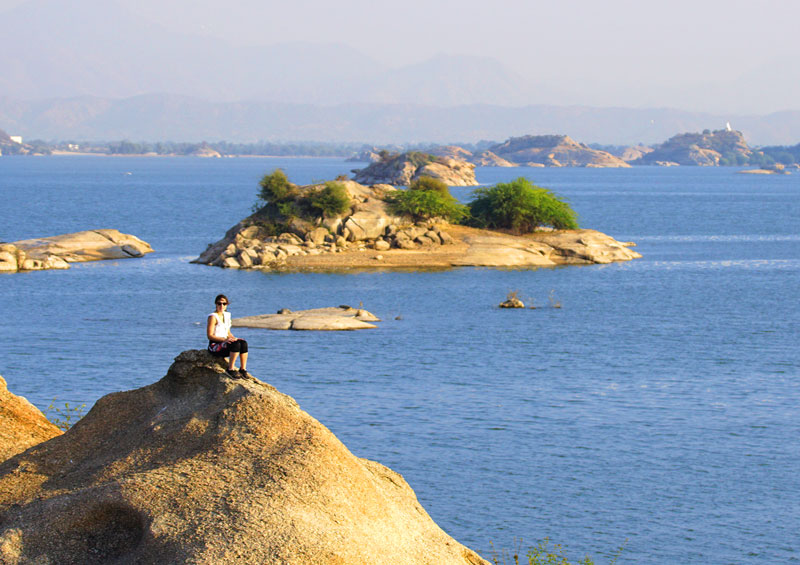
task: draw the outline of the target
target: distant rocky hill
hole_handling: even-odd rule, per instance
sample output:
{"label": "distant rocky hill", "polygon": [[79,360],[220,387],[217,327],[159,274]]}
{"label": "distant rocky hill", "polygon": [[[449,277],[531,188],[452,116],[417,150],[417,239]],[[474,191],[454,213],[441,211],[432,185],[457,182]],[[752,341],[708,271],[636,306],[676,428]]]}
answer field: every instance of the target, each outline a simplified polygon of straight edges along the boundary
{"label": "distant rocky hill", "polygon": [[518,165],[500,157],[488,150],[485,150],[479,153],[474,153],[464,148],[453,145],[445,145],[429,150],[430,153],[441,157],[445,157],[458,160],[463,160],[478,166],[509,167],[514,167]]}
{"label": "distant rocky hill", "polygon": [[676,135],[659,145],[655,146],[654,150],[631,162],[635,165],[672,164],[696,166],[742,165],[752,162],[755,153],[748,145],[741,131],[729,130],[725,129],[713,131],[705,130],[701,133],[684,133]]}
{"label": "distant rocky hill", "polygon": [[629,167],[627,163],[621,159],[607,152],[593,149],[582,143],[578,143],[566,135],[545,135],[539,136],[527,135],[520,137],[512,137],[503,143],[490,147],[489,151],[499,157],[517,164],[540,165],[556,167],[569,166],[604,167]]}
{"label": "distant rocky hill", "polygon": [[[437,156],[432,154],[413,151],[396,154],[391,154],[385,151],[380,154],[381,160],[373,163],[364,169],[355,170],[354,180],[359,183],[371,185],[375,184],[408,185],[414,180],[422,176],[426,176],[440,179],[450,186],[473,186],[478,184],[475,178],[474,165],[463,160]],[[457,147],[463,152],[469,152]]]}
{"label": "distant rocky hill", "polygon": [[29,154],[33,152],[33,148],[26,144],[22,144],[12,141],[11,136],[1,129],[0,130],[0,155],[11,155],[15,154],[24,155]]}

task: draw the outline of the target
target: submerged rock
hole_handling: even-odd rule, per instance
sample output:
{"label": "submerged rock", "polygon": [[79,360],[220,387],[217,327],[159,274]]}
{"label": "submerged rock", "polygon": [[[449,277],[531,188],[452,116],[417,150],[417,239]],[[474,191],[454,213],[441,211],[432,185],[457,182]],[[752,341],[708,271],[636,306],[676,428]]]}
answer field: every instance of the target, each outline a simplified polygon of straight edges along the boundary
{"label": "submerged rock", "polygon": [[232,319],[232,326],[237,327],[247,327],[277,330],[320,330],[325,331],[371,329],[378,327],[370,323],[381,320],[366,310],[342,306],[294,311],[285,308],[280,310],[275,314],[266,314]]}
{"label": "submerged rock", "polygon": [[34,406],[23,397],[17,396],[8,391],[6,381],[0,376],[0,461],[3,461],[39,443],[61,434],[61,430],[53,424]]}
{"label": "submerged rock", "polygon": [[328,429],[299,408],[292,398],[253,378],[231,380],[225,373],[223,365],[204,351],[181,352],[163,379],[147,387],[105,396],[68,432],[0,464],[0,563],[233,563],[362,564],[367,563],[489,565],[475,553],[451,538],[431,520],[402,476],[377,463],[354,456]]}

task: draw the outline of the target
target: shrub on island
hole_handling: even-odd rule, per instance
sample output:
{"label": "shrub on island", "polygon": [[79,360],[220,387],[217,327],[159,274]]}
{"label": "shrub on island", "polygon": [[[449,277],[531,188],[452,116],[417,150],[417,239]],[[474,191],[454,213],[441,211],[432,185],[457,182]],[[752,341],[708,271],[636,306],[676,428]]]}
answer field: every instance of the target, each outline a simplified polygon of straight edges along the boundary
{"label": "shrub on island", "polygon": [[309,199],[311,207],[319,211],[324,217],[329,218],[340,216],[349,210],[351,205],[351,200],[344,185],[340,182],[332,181],[327,181],[323,189],[311,195]]}
{"label": "shrub on island", "polygon": [[297,187],[289,181],[287,176],[282,169],[277,168],[271,173],[264,176],[259,183],[261,188],[258,196],[260,200],[267,204],[277,204],[291,199],[298,194]]}
{"label": "shrub on island", "polygon": [[351,199],[343,183],[335,181],[325,182],[323,187],[300,187],[290,182],[282,169],[275,169],[261,179],[257,202],[253,207],[254,214],[248,220],[249,225],[257,225],[265,229],[271,236],[290,231],[289,225],[293,220],[298,219],[310,222],[320,218],[332,218],[342,215],[350,209]]}
{"label": "shrub on island", "polygon": [[385,197],[391,212],[397,215],[411,217],[416,221],[427,220],[432,218],[439,217],[454,223],[458,223],[468,216],[468,208],[460,203],[450,194],[448,186],[439,179],[423,176],[413,181],[407,190],[399,190]]}
{"label": "shrub on island", "polygon": [[469,222],[476,227],[492,229],[506,229],[518,234],[534,232],[540,226],[549,226],[556,229],[578,229],[577,215],[567,203],[549,190],[536,186],[523,176],[508,183],[499,183],[492,187],[476,189],[473,193],[476,197],[469,205],[470,218]]}

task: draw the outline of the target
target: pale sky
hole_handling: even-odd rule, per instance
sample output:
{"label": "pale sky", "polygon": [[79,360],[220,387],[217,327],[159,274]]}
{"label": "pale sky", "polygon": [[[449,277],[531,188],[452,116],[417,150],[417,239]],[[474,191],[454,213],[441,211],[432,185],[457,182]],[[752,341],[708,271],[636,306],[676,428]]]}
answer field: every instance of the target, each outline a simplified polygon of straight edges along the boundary
{"label": "pale sky", "polygon": [[[119,0],[121,4],[171,30],[218,37],[240,44],[269,44],[290,41],[339,42],[357,48],[381,62],[399,65],[417,62],[438,53],[483,55],[495,58],[522,76],[573,91],[584,90],[578,102],[593,105],[645,106],[655,105],[708,110],[713,108],[692,108],[692,89],[704,89],[703,83],[726,83],[763,81],[765,89],[786,89],[787,79],[771,84],[772,77],[780,77],[788,71],[798,77],[796,62],[800,56],[800,3],[796,0],[673,0],[667,3],[644,0],[500,0],[476,2],[472,0],[404,0],[400,2],[375,2],[371,0],[296,0],[279,2],[259,0]],[[0,11],[18,4],[23,0],[0,0]],[[785,100],[800,99],[798,91]]]}

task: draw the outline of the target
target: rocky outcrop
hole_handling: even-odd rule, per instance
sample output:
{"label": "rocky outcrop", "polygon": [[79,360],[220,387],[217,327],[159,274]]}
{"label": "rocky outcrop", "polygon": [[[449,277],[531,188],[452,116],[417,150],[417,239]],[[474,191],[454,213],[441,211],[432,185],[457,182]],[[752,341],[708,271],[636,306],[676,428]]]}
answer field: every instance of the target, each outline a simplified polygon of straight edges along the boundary
{"label": "rocky outcrop", "polygon": [[491,151],[487,150],[475,155],[470,158],[470,162],[478,166],[497,167],[515,167],[520,165],[500,157]]}
{"label": "rocky outcrop", "polygon": [[365,329],[373,329],[378,327],[369,322],[376,322],[381,320],[368,311],[347,306],[332,307],[295,311],[282,309],[275,314],[268,314],[236,318],[232,320],[232,326],[237,327],[246,327],[276,330],[327,331],[343,331]]}
{"label": "rocky outcrop", "polygon": [[446,157],[412,151],[404,153],[387,155],[379,161],[373,163],[366,168],[354,171],[354,181],[368,185],[382,183],[401,186],[407,186],[414,180],[422,176],[426,176],[440,179],[449,186],[474,186],[478,184],[474,174],[474,165],[465,161]]}
{"label": "rocky outcrop", "polygon": [[[30,447],[59,435],[63,432],[48,420],[40,411],[23,397],[17,396],[8,391],[6,381],[0,376],[0,462],[26,450]],[[2,553],[0,553],[0,562],[2,562]]]}
{"label": "rocky outcrop", "polygon": [[[263,211],[259,211],[231,228],[222,239],[212,245],[193,262],[228,268],[283,269],[289,258],[368,250],[385,251],[392,249],[412,249],[450,244],[454,239],[435,221],[416,224],[408,219],[391,215],[383,198],[396,189],[388,185],[364,186],[353,181],[341,181],[351,199],[351,209],[340,217],[290,221],[286,218],[266,218]],[[299,196],[317,189],[317,184],[299,188]],[[278,224],[292,230],[276,235],[270,235]],[[268,220],[278,223],[266,225]]]}
{"label": "rocky outcrop", "polygon": [[4,244],[0,244],[0,271],[11,271],[57,269],[69,269],[69,263],[113,259],[137,258],[153,251],[150,245],[137,237],[111,229],[99,229],[36,239],[24,240]]}
{"label": "rocky outcrop", "polygon": [[346,162],[367,162],[371,163],[376,162],[381,160],[381,156],[378,148],[373,147],[372,149],[362,151],[357,153],[346,159]]}
{"label": "rocky outcrop", "polygon": [[377,463],[354,456],[328,429],[298,407],[292,398],[253,378],[231,380],[225,373],[224,366],[204,351],[181,352],[163,379],[145,388],[104,396],[70,431],[0,464],[0,562],[7,564],[36,563],[287,563],[342,564],[391,563],[397,565],[489,565],[479,555],[452,539],[431,520],[402,476]]}
{"label": "rocky outcrop", "polygon": [[188,154],[191,156],[207,158],[219,158],[223,156],[216,150],[211,147],[207,144],[203,143],[196,149]]}
{"label": "rocky outcrop", "polygon": [[35,153],[35,149],[28,144],[22,143],[12,140],[11,136],[6,132],[0,128],[0,155],[30,155]]}
{"label": "rocky outcrop", "polygon": [[653,151],[643,155],[631,163],[635,165],[654,165],[675,164],[687,166],[705,166],[734,165],[748,162],[753,155],[753,151],[749,148],[741,132],[732,130],[722,130],[712,131],[706,130],[702,133],[685,133],[676,135],[660,145],[655,146]]}
{"label": "rocky outcrop", "polygon": [[520,309],[525,308],[524,302],[515,296],[509,296],[506,300],[500,303],[498,307],[505,309]]}
{"label": "rocky outcrop", "polygon": [[590,148],[584,144],[576,142],[566,135],[551,135],[529,136],[510,138],[504,143],[492,146],[489,150],[494,154],[508,161],[519,164],[559,167],[630,167],[625,161],[606,152]]}
{"label": "rocky outcrop", "polygon": [[640,145],[623,148],[621,155],[620,156],[623,161],[627,162],[631,162],[636,160],[654,151],[652,147]]}

